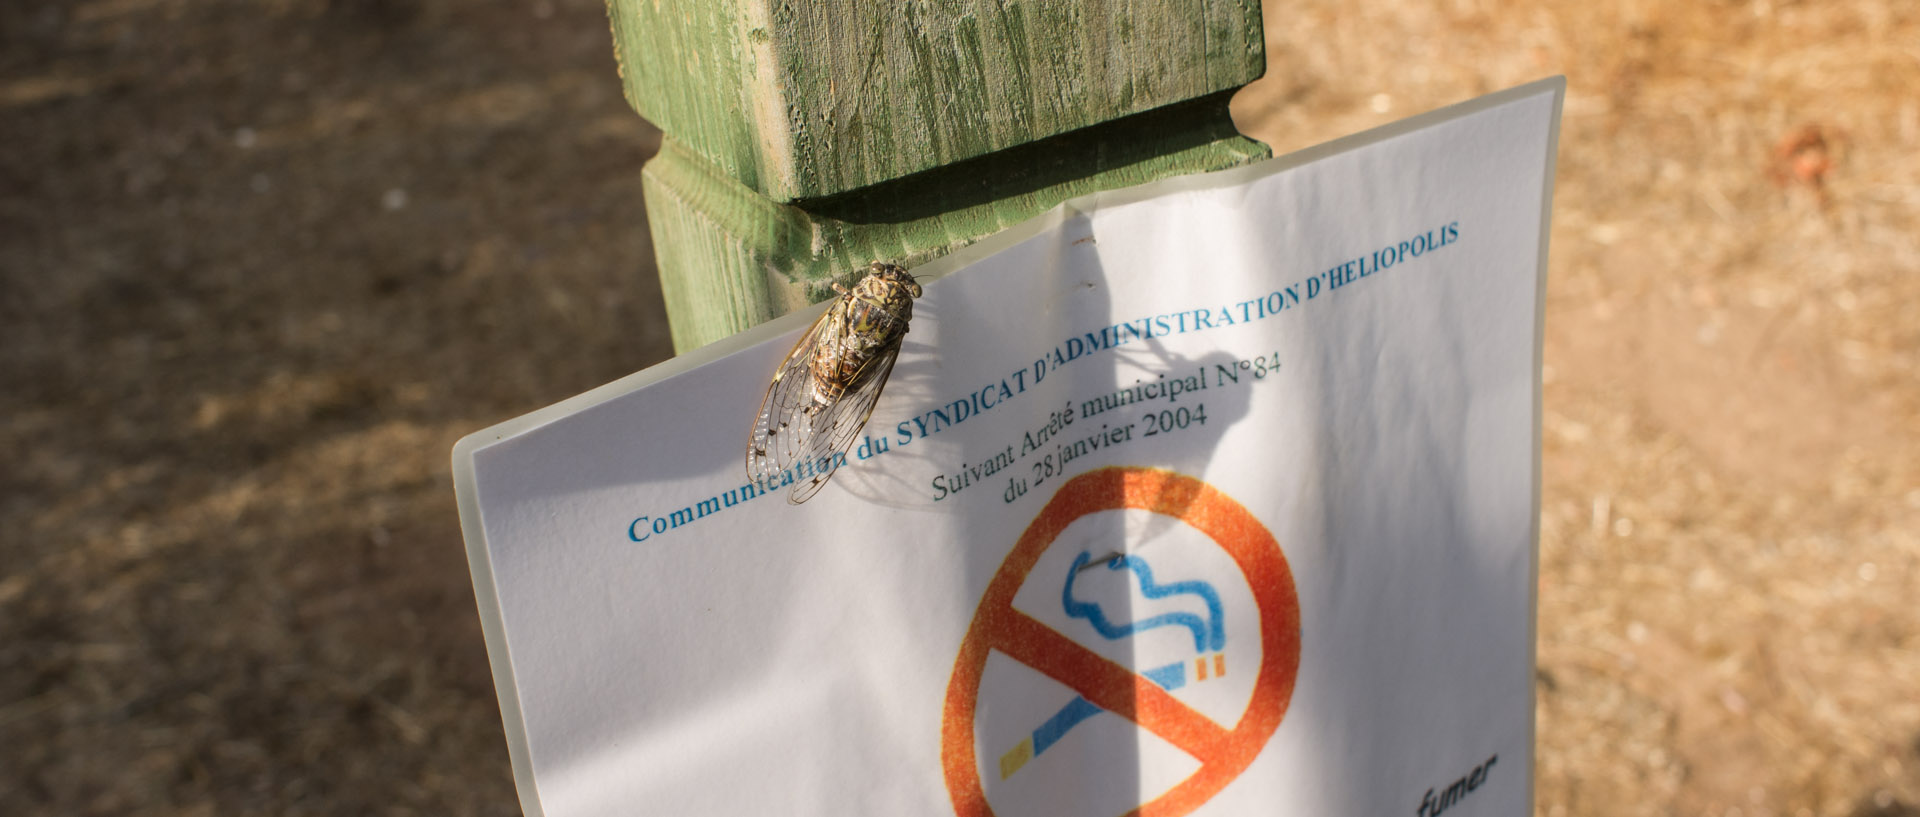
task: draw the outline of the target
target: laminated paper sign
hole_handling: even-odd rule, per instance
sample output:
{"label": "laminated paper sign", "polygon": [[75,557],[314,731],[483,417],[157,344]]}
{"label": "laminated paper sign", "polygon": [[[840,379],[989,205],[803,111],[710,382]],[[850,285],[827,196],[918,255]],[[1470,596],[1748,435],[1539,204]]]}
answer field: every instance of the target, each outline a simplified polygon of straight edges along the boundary
{"label": "laminated paper sign", "polygon": [[524,809],[543,815],[1015,815],[1528,814],[1531,800],[1540,330],[1548,209],[1563,81],[1554,78],[1253,166],[1090,197],[917,271],[926,285],[889,386],[832,482],[805,505],[789,505],[783,487],[747,479],[742,452],[771,373],[818,310],[795,315],[462,440],[454,455],[462,521]]}

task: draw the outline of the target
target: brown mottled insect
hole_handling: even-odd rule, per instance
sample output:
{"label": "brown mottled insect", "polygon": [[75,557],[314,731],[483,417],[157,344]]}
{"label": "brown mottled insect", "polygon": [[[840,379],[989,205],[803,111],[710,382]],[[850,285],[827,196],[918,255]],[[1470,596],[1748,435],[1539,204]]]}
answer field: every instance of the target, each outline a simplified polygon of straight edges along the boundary
{"label": "brown mottled insect", "polygon": [[836,283],[840,296],[804,333],[774,374],[750,433],[745,459],[748,476],[768,488],[790,483],[789,503],[800,504],[813,496],[845,460],[847,450],[867,422],[897,358],[912,315],[912,300],[921,296],[922,288],[902,266],[874,261],[865,277],[850,290]]}

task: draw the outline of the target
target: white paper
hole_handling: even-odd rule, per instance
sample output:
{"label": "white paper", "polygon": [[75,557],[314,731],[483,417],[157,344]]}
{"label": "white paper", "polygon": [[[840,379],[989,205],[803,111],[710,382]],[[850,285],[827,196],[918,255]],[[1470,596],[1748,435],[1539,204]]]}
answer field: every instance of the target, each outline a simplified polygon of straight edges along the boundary
{"label": "white paper", "polygon": [[[1032,223],[914,272],[932,276],[865,438],[823,492],[800,507],[746,482],[742,449],[769,375],[814,313],[785,319],[461,441],[454,454],[462,517],[523,803],[529,815],[1034,815],[1203,814],[1528,814],[1531,804],[1540,311],[1561,80],[1553,78],[1256,166],[1080,199]],[[1073,419],[1039,441],[1056,411]],[[1051,524],[1058,535],[1015,544]]]}

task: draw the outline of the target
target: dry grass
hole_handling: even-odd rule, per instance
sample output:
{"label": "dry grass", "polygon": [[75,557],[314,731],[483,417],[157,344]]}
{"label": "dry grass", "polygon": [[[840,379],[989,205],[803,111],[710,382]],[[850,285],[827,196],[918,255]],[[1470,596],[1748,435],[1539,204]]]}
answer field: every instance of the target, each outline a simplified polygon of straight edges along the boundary
{"label": "dry grass", "polygon": [[[654,138],[619,100],[601,6],[591,0],[462,5],[445,0],[91,0],[0,6],[0,542],[0,814],[473,814],[517,812],[455,523],[445,458],[458,435],[644,366],[668,354],[636,182]],[[1514,4],[1461,0],[1431,4],[1269,3],[1270,76],[1236,103],[1247,127],[1284,151],[1542,75],[1569,75],[1549,297],[1541,598],[1539,808],[1543,814],[1920,815],[1920,232],[1920,10],[1899,2]]]}

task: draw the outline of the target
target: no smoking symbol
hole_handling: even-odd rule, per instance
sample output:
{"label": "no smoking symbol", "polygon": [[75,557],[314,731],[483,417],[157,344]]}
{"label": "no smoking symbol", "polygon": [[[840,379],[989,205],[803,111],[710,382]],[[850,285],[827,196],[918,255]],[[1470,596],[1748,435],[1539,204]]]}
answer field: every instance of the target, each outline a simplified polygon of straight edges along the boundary
{"label": "no smoking symbol", "polygon": [[[1156,469],[1117,467],[1093,471],[1066,482],[1029,525],[988,586],[956,659],[944,706],[942,761],[946,783],[958,817],[988,817],[994,813],[986,798],[977,761],[975,720],[988,652],[997,651],[1061,683],[1100,708],[1119,715],[1171,743],[1200,762],[1200,768],[1183,781],[1128,814],[1146,817],[1180,817],[1202,806],[1248,768],[1281,722],[1291,697],[1300,658],[1299,603],[1290,570],[1276,539],[1253,515],[1227,495],[1194,478]],[[1013,607],[1013,598],[1045,551],[1072,522],[1095,512],[1126,509],[1144,510],[1176,518],[1204,534],[1229,555],[1248,583],[1259,613],[1261,661],[1249,703],[1236,725],[1223,726],[1177,699],[1153,681],[1090,650]]]}

